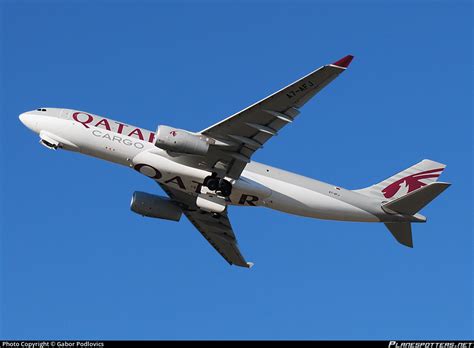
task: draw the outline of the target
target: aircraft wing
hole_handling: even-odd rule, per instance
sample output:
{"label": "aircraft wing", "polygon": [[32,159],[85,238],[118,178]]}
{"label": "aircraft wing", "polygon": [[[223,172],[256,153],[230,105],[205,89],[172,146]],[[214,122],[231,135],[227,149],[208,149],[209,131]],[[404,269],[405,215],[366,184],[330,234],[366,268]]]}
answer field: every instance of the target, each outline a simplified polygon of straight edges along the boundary
{"label": "aircraft wing", "polygon": [[332,64],[326,65],[316,70],[260,101],[208,128],[204,129],[200,133],[216,139],[228,145],[224,147],[220,146],[211,146],[206,159],[208,163],[213,163],[216,172],[237,179],[255,151],[260,148],[282,128],[293,121],[298,114],[300,108],[348,67],[353,57],[349,55]]}
{"label": "aircraft wing", "polygon": [[162,188],[170,197],[179,204],[186,216],[204,237],[229,264],[249,268],[253,266],[251,262],[246,262],[239,249],[236,238],[233,232],[231,224],[226,211],[217,218],[213,217],[210,213],[205,212],[199,209],[195,204],[196,196],[171,188],[160,183]]}

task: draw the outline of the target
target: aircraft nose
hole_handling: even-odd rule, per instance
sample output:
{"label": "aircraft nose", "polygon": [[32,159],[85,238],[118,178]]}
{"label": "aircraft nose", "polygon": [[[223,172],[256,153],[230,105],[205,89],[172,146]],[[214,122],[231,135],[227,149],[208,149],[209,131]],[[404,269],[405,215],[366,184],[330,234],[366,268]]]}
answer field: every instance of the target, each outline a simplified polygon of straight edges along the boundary
{"label": "aircraft nose", "polygon": [[26,123],[27,115],[23,113],[24,114],[20,114],[19,117],[20,121],[26,126]]}
{"label": "aircraft nose", "polygon": [[27,113],[23,113],[19,115],[19,117],[20,121],[28,128],[31,130],[36,132],[36,123],[35,116],[31,114]]}

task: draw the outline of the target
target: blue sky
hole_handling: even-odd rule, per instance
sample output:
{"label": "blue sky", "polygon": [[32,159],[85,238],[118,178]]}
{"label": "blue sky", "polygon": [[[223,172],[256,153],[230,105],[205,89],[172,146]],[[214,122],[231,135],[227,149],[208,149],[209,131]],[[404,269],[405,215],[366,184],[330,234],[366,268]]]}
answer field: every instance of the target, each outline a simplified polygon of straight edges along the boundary
{"label": "blue sky", "polygon": [[[2,1],[0,22],[1,191],[1,338],[164,339],[390,339],[473,339],[472,138],[472,5],[469,1],[367,2],[120,2],[48,2]],[[42,106],[75,108],[154,130],[158,123],[198,131],[243,108],[318,67],[348,54],[356,55],[350,68],[301,110],[300,117],[254,156],[255,160],[349,188],[364,187],[377,182],[427,157],[448,164],[441,179],[454,184],[421,213],[428,216],[428,224],[414,225],[414,250],[398,245],[383,225],[322,221],[292,216],[261,208],[230,208],[230,214],[243,254],[257,265],[251,270],[228,266],[185,218],[179,223],[142,218],[129,210],[130,196],[136,190],[163,194],[153,182],[128,169],[77,154],[49,151],[38,144],[38,138],[18,121],[19,113]]]}

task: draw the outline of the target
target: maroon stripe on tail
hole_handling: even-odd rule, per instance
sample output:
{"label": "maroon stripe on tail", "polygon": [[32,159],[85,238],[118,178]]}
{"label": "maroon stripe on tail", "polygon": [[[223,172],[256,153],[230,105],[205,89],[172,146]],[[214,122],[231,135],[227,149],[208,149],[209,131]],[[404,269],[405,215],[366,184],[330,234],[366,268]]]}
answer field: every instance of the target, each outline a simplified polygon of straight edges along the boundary
{"label": "maroon stripe on tail", "polygon": [[396,195],[400,189],[402,184],[405,183],[408,187],[408,193],[409,193],[417,189],[427,185],[419,180],[440,177],[440,173],[435,173],[443,170],[445,168],[437,168],[439,169],[434,169],[421,172],[410,175],[400,179],[390,184],[382,190],[382,192],[385,198],[390,198]]}

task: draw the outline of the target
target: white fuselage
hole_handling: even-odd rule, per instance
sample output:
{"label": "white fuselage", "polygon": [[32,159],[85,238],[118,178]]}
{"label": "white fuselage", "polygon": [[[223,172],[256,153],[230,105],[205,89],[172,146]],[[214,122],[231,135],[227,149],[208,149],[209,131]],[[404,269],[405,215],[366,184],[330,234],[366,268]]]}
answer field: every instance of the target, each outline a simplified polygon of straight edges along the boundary
{"label": "white fuselage", "polygon": [[[57,142],[64,149],[78,152],[130,167],[164,185],[190,193],[204,193],[208,189],[201,185],[210,172],[195,166],[188,165],[179,154],[170,154],[154,145],[154,132],[88,113],[66,109],[47,108],[25,113],[20,116],[21,121],[29,128],[39,134],[44,143],[49,144]],[[323,219],[372,222],[391,221],[400,217],[386,214],[381,207],[381,202],[368,196],[255,162],[249,162],[238,180],[228,179],[234,184],[228,205],[262,206],[292,214]]]}

